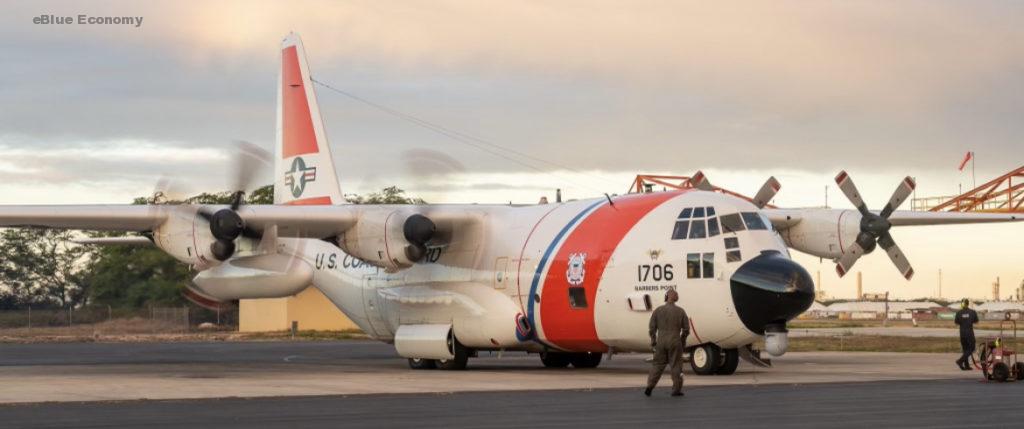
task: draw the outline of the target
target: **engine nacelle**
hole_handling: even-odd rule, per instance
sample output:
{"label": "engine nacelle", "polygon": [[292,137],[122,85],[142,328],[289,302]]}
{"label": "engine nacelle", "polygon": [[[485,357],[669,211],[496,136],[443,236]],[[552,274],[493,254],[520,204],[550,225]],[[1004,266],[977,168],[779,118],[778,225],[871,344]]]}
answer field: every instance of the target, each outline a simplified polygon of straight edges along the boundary
{"label": "engine nacelle", "polygon": [[313,279],[313,268],[306,262],[296,257],[280,254],[266,254],[231,258],[217,266],[201,272],[194,278],[192,287],[202,295],[221,301],[258,298],[277,298],[295,295],[311,284]]}
{"label": "engine nacelle", "polygon": [[210,231],[209,222],[194,210],[186,207],[165,206],[160,208],[168,211],[168,215],[165,221],[153,231],[153,238],[155,245],[176,259],[187,264],[193,265],[200,269],[218,265],[220,263],[214,256],[210,247],[217,241]]}
{"label": "engine nacelle", "polygon": [[861,214],[854,210],[809,210],[801,213],[799,222],[792,226],[782,231],[781,235],[788,246],[799,251],[823,258],[836,259],[843,255],[843,250],[853,244],[860,229]]}
{"label": "engine nacelle", "polygon": [[341,237],[339,244],[345,252],[366,262],[392,272],[411,267],[426,254],[426,244],[432,237],[436,229],[434,223],[424,216],[408,210],[396,210],[388,208],[368,209],[361,213],[356,224]]}

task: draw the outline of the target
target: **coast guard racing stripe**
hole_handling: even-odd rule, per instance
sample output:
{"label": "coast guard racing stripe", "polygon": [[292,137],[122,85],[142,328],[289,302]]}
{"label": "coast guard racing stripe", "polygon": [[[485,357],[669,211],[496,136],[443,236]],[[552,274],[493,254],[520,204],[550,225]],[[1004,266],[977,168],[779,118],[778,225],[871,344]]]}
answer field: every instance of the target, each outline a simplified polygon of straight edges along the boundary
{"label": "coast guard racing stripe", "polygon": [[[604,204],[589,214],[568,236],[551,262],[541,290],[540,319],[545,341],[559,348],[576,351],[607,351],[607,346],[598,339],[594,320],[597,290],[603,273],[615,249],[629,231],[649,212],[672,197],[678,196],[680,192],[665,192],[661,193],[628,195],[616,198],[613,205]],[[570,304],[570,286],[584,289],[585,303],[577,302],[575,307]],[[583,273],[581,277],[578,269],[570,273],[570,259],[583,255]]]}

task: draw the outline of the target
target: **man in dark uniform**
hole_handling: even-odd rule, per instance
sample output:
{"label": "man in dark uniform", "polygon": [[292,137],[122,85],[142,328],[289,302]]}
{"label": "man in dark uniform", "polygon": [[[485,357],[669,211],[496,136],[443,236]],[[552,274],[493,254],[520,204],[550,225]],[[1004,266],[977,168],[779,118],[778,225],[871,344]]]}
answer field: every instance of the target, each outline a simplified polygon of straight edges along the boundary
{"label": "man in dark uniform", "polygon": [[979,322],[977,314],[974,310],[969,308],[970,302],[968,299],[963,299],[961,309],[955,315],[955,323],[959,326],[962,351],[962,355],[956,362],[958,366],[963,370],[970,370],[971,368],[969,361],[975,348],[976,344],[973,325]]}
{"label": "man in dark uniform", "polygon": [[682,389],[683,382],[682,369],[682,353],[689,330],[689,322],[686,312],[676,304],[679,298],[678,293],[674,290],[669,290],[666,294],[666,303],[654,310],[649,323],[649,333],[654,351],[654,357],[648,380],[647,386],[644,392],[646,396],[650,396],[652,391],[657,384],[666,366],[670,366],[670,373],[673,383],[672,396],[683,396]]}

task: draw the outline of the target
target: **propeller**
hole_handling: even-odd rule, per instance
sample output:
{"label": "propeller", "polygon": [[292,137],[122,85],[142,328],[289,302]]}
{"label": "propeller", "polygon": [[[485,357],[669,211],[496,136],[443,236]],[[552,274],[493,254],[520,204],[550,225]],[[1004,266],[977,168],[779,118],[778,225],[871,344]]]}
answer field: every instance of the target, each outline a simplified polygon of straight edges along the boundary
{"label": "propeller", "polygon": [[694,188],[705,191],[713,191],[714,187],[712,186],[707,178],[703,172],[698,170],[689,180],[690,185]]}
{"label": "propeller", "polygon": [[410,244],[405,250],[407,258],[411,261],[416,262],[423,258],[426,254],[428,249],[426,245],[433,237],[436,230],[436,224],[423,214],[413,214],[407,218],[403,226],[403,235]]}
{"label": "propeller", "polygon": [[[765,182],[751,201],[754,204],[760,209],[766,206],[781,188],[780,182],[772,175]],[[715,188],[710,183],[705,174],[701,171],[697,171],[689,180],[690,185],[695,188],[706,191],[713,191]]]}
{"label": "propeller", "polygon": [[245,192],[254,187],[256,179],[264,166],[270,165],[272,157],[267,151],[251,143],[244,141],[235,141],[235,154],[232,164],[232,176],[231,188],[234,193],[229,207],[211,213],[201,210],[198,214],[208,220],[211,233],[216,240],[211,246],[211,254],[220,261],[228,260],[234,253],[236,249],[234,241],[240,236],[251,238],[260,238],[259,232],[246,227],[244,221],[237,212],[244,201]]}
{"label": "propeller", "polygon": [[759,209],[764,208],[774,197],[781,188],[780,182],[773,176],[770,176],[755,195],[752,201]]}
{"label": "propeller", "polygon": [[[466,167],[457,159],[443,152],[431,149],[419,148],[402,151],[400,158],[407,176],[416,182],[421,189],[434,189],[433,197],[445,202],[449,199],[446,192],[457,188],[461,183],[457,181],[460,175],[467,171]],[[428,250],[427,243],[437,236],[437,226],[431,218],[431,206],[423,206],[418,209],[419,213],[411,215],[406,219],[403,228],[404,237],[410,244],[405,250],[407,258],[411,261],[418,262],[425,256]]]}
{"label": "propeller", "polygon": [[883,248],[896,267],[908,281],[913,277],[914,271],[911,265],[890,234],[891,224],[888,219],[891,215],[911,194],[916,186],[916,182],[908,176],[899,184],[888,202],[879,214],[875,214],[869,211],[851,178],[845,171],[841,171],[834,179],[842,191],[861,214],[860,230],[855,241],[844,252],[838,261],[836,269],[840,277],[844,276],[861,256],[872,252],[877,245]]}

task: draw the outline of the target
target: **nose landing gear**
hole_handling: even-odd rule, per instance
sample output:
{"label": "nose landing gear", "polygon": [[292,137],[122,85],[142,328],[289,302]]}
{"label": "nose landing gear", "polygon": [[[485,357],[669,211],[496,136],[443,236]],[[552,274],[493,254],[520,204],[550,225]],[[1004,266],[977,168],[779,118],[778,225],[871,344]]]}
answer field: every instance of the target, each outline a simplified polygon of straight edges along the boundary
{"label": "nose landing gear", "polygon": [[690,351],[690,361],[691,367],[696,374],[701,375],[728,375],[734,373],[738,365],[739,355],[738,349],[723,349],[714,344],[709,343],[694,347]]}

